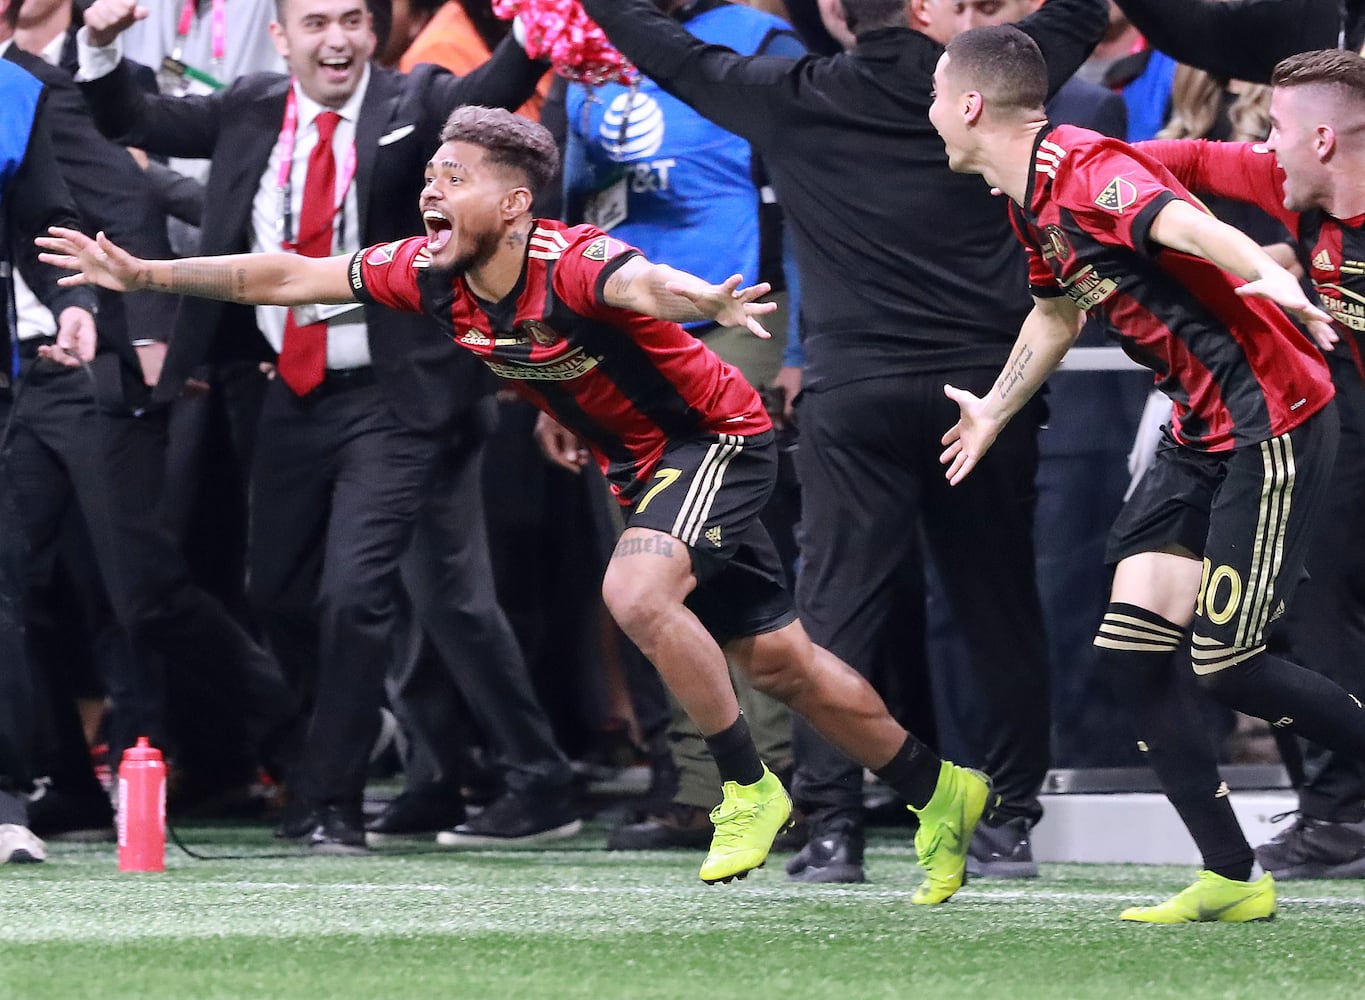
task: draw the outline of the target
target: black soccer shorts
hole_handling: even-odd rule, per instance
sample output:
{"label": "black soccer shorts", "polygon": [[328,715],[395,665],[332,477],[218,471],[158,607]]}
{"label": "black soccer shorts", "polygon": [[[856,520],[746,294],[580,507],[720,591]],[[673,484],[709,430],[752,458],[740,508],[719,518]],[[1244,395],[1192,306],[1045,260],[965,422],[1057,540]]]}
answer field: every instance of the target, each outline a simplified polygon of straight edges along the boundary
{"label": "black soccer shorts", "polygon": [[1335,404],[1331,404],[1289,433],[1228,452],[1201,452],[1165,440],[1152,465],[1115,521],[1107,543],[1106,561],[1112,565],[1131,555],[1180,547],[1203,561],[1203,574],[1196,612],[1196,633],[1224,648],[1245,650],[1260,646],[1270,623],[1279,618],[1302,575],[1304,558],[1335,458],[1339,429]]}
{"label": "black soccer shorts", "polygon": [[668,534],[687,544],[698,585],[685,602],[719,642],[774,631],[796,620],[794,606],[777,551],[758,517],[774,489],[777,469],[777,453],[772,432],[747,437],[724,434],[670,442],[656,466],[649,484],[627,514],[627,527],[647,528]]}

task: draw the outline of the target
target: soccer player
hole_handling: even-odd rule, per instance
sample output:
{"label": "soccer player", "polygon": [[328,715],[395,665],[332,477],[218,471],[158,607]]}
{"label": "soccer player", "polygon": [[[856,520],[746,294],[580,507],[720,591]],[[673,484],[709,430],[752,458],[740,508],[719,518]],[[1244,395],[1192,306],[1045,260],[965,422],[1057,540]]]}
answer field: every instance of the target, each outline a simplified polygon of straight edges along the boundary
{"label": "soccer player", "polygon": [[852,758],[876,771],[920,816],[915,848],[928,876],[912,898],[919,904],[942,903],[962,885],[968,843],[990,797],[986,776],[943,761],[893,720],[873,688],[849,666],[810,642],[795,616],[774,548],[756,518],[774,485],[776,461],[772,427],[755,390],[677,322],[711,320],[765,334],[757,318],[771,307],[758,302],[767,285],[740,289],[738,274],[719,286],[644,259],[636,250],[592,227],[532,218],[532,198],[553,176],[558,153],[547,129],[506,112],[466,106],[453,113],[430,163],[420,201],[427,234],[328,259],[270,253],[157,261],[138,260],[106,240],[59,228],[40,241],[46,262],[82,272],[61,280],[118,289],[146,288],[240,302],[291,305],[361,301],[432,315],[449,335],[590,447],[629,517],[602,583],[605,602],[625,632],[646,653],[705,737],[723,780],[723,801],[711,814],[716,831],[699,876],[708,883],[741,877],[764,862],[774,837],[790,820],[787,792],[759,759],[728,678],[727,656],[746,672],[755,687],[788,704]]}
{"label": "soccer player", "polygon": [[1048,124],[1043,108],[1047,74],[1035,43],[1012,26],[971,30],[952,41],[936,68],[931,120],[943,139],[953,170],[979,174],[1010,198],[1010,216],[1029,257],[1034,308],[1023,325],[1010,360],[984,398],[947,385],[961,418],[942,438],[948,479],[955,484],[969,474],[1004,425],[1053,371],[1076,335],[1082,309],[1102,316],[1130,356],[1151,369],[1176,406],[1166,445],[1115,523],[1107,556],[1116,566],[1110,602],[1094,643],[1132,705],[1140,744],[1203,855],[1204,867],[1194,884],[1160,906],[1128,908],[1123,919],[1156,923],[1269,919],[1276,909],[1273,877],[1260,872],[1232,814],[1210,745],[1175,661],[1191,663],[1199,685],[1224,704],[1358,756],[1365,756],[1365,713],[1359,700],[1331,681],[1266,652],[1266,630],[1281,613],[1300,572],[1309,531],[1331,469],[1338,433],[1332,386],[1322,357],[1276,306],[1323,331],[1327,315],[1310,304],[1296,280],[1243,234],[1208,215],[1167,170],[1126,144],[1086,130]]}
{"label": "soccer player", "polygon": [[[1326,506],[1307,560],[1308,576],[1282,627],[1296,658],[1347,686],[1365,670],[1365,545],[1361,498],[1365,491],[1365,365],[1360,344],[1365,331],[1365,59],[1346,50],[1321,50],[1291,56],[1274,68],[1270,136],[1265,144],[1179,141],[1143,143],[1138,149],[1156,158],[1196,194],[1208,193],[1249,202],[1284,223],[1293,232],[1301,261],[1341,340],[1327,356],[1341,419],[1341,437]],[[1299,794],[1299,814],[1288,828],[1256,851],[1258,861],[1278,879],[1365,876],[1365,765],[1342,752],[1313,750]]]}

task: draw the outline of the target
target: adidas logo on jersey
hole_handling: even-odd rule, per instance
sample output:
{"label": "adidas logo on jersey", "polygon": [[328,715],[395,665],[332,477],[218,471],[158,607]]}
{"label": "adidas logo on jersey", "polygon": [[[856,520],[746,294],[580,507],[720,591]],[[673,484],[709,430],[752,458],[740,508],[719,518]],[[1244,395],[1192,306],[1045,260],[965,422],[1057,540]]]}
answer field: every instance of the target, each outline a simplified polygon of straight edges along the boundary
{"label": "adidas logo on jersey", "polygon": [[477,346],[491,346],[493,343],[491,339],[477,330],[472,328],[465,334],[458,339],[460,343]]}
{"label": "adidas logo on jersey", "polygon": [[1331,271],[1335,268],[1327,249],[1322,249],[1312,259],[1312,267],[1318,270]]}
{"label": "adidas logo on jersey", "polygon": [[704,537],[718,548],[722,545],[721,539],[722,535],[720,526],[715,526],[705,530]]}

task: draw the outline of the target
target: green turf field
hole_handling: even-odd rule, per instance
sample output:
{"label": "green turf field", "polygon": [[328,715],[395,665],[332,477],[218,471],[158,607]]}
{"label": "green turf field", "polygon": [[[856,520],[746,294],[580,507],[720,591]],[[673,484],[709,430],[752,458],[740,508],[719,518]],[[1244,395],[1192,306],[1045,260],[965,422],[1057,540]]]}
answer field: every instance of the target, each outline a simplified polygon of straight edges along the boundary
{"label": "green turf field", "polygon": [[[264,858],[195,862],[171,847],[165,874],[119,874],[112,847],[54,847],[48,864],[0,868],[0,996],[25,998],[388,997],[497,998],[895,998],[1365,997],[1365,883],[1309,882],[1281,886],[1281,918],[1269,924],[1161,927],[1121,925],[1115,915],[1131,901],[1153,901],[1182,887],[1193,873],[1169,868],[1051,866],[1036,882],[974,882],[944,907],[919,908],[908,901],[919,874],[903,834],[890,830],[872,838],[867,886],[798,886],[787,883],[778,857],[743,883],[706,887],[695,878],[700,855],[606,853],[600,828],[554,851],[400,855],[356,859]],[[208,851],[264,854],[279,849],[262,830],[186,830],[186,839]]]}

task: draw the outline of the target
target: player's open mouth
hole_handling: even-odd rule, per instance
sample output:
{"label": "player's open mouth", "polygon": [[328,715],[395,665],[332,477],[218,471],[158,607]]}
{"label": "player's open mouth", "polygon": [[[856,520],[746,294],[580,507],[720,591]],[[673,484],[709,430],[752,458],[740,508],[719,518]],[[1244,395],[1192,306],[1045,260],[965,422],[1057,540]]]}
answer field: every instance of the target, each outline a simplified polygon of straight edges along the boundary
{"label": "player's open mouth", "polygon": [[438,252],[450,241],[453,231],[451,222],[440,213],[434,210],[428,210],[423,213],[423,218],[427,233],[427,249],[432,252]]}

